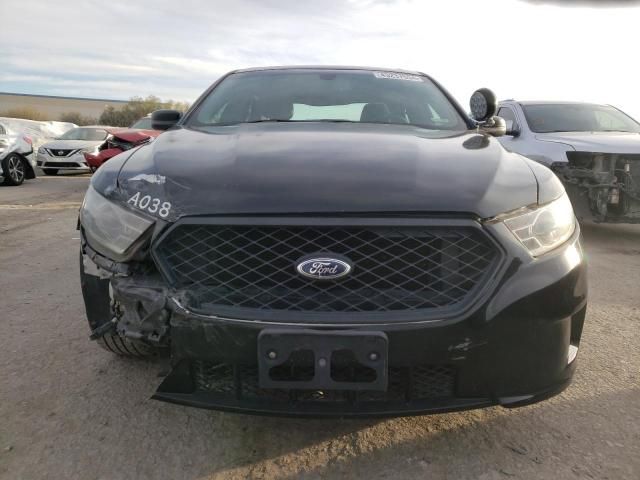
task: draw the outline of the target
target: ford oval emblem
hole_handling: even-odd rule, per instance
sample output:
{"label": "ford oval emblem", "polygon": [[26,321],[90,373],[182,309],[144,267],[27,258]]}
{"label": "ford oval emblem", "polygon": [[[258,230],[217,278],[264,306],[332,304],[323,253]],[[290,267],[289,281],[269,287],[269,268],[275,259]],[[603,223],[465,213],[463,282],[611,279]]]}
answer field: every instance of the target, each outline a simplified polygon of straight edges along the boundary
{"label": "ford oval emblem", "polygon": [[300,274],[308,278],[319,280],[334,280],[346,276],[351,272],[352,268],[351,264],[347,261],[342,259],[327,257],[315,256],[313,257],[307,257],[298,262],[296,269]]}

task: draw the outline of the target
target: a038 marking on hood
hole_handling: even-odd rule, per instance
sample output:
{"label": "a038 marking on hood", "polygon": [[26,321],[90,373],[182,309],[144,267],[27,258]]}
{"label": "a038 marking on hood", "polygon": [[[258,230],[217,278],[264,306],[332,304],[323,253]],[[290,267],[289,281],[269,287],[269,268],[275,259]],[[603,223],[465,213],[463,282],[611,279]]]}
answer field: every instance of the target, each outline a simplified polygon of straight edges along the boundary
{"label": "a038 marking on hood", "polygon": [[128,204],[140,210],[145,211],[153,215],[156,214],[165,220],[171,212],[171,208],[172,206],[170,202],[164,201],[160,198],[152,196],[148,194],[144,195],[140,192],[137,192],[127,200]]}

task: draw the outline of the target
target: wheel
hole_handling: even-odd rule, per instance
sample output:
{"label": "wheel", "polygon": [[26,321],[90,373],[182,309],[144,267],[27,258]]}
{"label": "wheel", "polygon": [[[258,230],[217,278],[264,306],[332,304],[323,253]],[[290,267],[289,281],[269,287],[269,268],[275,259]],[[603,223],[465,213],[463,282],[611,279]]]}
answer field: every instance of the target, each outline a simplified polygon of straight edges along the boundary
{"label": "wheel", "polygon": [[21,185],[25,178],[26,167],[22,158],[18,155],[14,153],[10,153],[2,162],[2,167],[4,178],[3,184],[7,185],[16,186]]}
{"label": "wheel", "polygon": [[96,340],[99,346],[108,351],[122,356],[135,357],[139,357],[143,358],[156,356],[158,352],[152,347],[142,343],[121,336],[117,334],[105,334],[105,335]]}
{"label": "wheel", "polygon": [[[90,328],[94,330],[108,322],[113,318],[112,303],[108,279],[103,279],[85,273],[82,255],[80,251],[80,277],[87,318]],[[108,351],[119,355],[131,357],[153,357],[159,354],[160,350],[146,344],[121,336],[116,333],[107,333],[96,340],[99,346]]]}
{"label": "wheel", "polygon": [[58,171],[58,169],[54,169],[48,168],[44,169],[44,168],[42,169],[45,175],[52,176],[57,175]]}

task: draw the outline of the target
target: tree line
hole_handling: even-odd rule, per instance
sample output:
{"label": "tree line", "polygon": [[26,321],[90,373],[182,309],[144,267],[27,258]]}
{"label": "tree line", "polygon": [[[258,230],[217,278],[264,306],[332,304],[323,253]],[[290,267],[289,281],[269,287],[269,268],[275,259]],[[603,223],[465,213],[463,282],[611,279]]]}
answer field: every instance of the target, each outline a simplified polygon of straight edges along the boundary
{"label": "tree line", "polygon": [[[136,121],[141,118],[156,110],[169,108],[185,112],[189,107],[189,103],[170,100],[166,101],[162,101],[156,96],[151,95],[146,97],[133,97],[125,104],[121,107],[116,108],[108,105],[99,117],[94,117],[86,116],[74,111],[66,112],[60,115],[56,120],[73,123],[80,126],[85,125],[102,125],[120,127],[128,127]],[[4,117],[17,118],[40,121],[52,120],[48,116],[34,108],[28,107],[23,108],[15,108],[0,113],[0,116]]]}

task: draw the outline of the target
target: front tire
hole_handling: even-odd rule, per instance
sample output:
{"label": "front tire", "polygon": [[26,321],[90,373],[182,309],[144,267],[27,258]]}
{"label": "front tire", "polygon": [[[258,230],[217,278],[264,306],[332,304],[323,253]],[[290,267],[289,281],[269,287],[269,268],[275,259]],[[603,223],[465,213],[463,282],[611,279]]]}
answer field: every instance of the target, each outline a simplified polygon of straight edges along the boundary
{"label": "front tire", "polygon": [[107,333],[96,340],[99,346],[105,350],[118,355],[129,357],[147,358],[156,356],[158,352],[152,347],[142,343],[121,336],[117,334],[111,334]]}
{"label": "front tire", "polygon": [[16,186],[23,184],[26,174],[26,166],[24,160],[18,155],[14,153],[10,153],[2,162],[2,167],[4,178],[3,185]]}
{"label": "front tire", "polygon": [[[109,280],[86,274],[84,268],[82,252],[80,252],[80,276],[82,292],[85,305],[87,320],[92,331],[110,322],[113,317],[109,287]],[[99,346],[112,353],[122,356],[144,358],[157,356],[160,352],[158,349],[141,342],[120,336],[116,333],[107,333],[96,340]]]}

